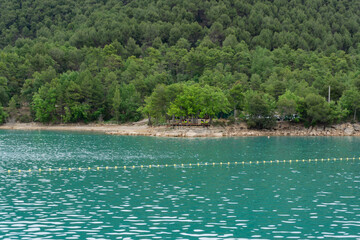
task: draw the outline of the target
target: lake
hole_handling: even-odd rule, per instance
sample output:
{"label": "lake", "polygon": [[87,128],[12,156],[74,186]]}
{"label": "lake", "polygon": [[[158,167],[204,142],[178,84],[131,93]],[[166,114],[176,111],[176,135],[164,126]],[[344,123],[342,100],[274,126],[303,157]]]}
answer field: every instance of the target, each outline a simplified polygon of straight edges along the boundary
{"label": "lake", "polygon": [[[0,239],[217,239],[221,238],[268,239],[290,238],[295,239],[314,238],[318,239],[343,238],[360,239],[360,137],[260,137],[183,139],[130,136],[114,136],[98,134],[66,132],[0,130]],[[294,160],[290,162],[278,163],[274,160]],[[302,159],[318,159],[318,161],[302,161]],[[337,161],[327,161],[327,158],[337,158]]]}

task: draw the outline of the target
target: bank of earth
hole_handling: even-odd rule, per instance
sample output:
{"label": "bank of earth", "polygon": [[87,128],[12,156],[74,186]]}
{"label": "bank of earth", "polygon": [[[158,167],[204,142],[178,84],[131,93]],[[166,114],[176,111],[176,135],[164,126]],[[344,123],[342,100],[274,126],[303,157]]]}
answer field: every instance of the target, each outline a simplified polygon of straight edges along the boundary
{"label": "bank of earth", "polygon": [[259,130],[249,129],[245,123],[235,124],[228,126],[193,127],[180,127],[158,126],[155,127],[147,126],[145,121],[134,123],[117,125],[119,124],[71,124],[45,125],[37,123],[10,123],[0,126],[0,129],[27,130],[43,130],[66,131],[76,131],[99,132],[112,135],[122,135],[168,137],[224,137],[247,136],[360,136],[360,123],[346,123],[328,126],[319,126],[307,128],[301,124],[294,124],[287,122],[278,122],[276,126],[271,130]]}

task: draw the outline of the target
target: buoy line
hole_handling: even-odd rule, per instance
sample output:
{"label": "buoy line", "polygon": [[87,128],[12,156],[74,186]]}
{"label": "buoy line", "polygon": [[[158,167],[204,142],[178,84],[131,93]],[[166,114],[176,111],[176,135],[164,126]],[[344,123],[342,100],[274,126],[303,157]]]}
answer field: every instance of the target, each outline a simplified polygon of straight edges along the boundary
{"label": "buoy line", "polygon": [[360,160],[360,157],[347,157],[345,158],[324,158],[306,159],[284,160],[276,160],[254,161],[247,161],[225,162],[206,162],[188,163],[184,163],[176,164],[178,163],[166,164],[160,164],[138,165],[124,165],[120,166],[90,167],[80,167],[76,168],[72,167],[66,168],[62,167],[56,168],[45,168],[31,169],[5,170],[0,171],[1,172],[7,172],[8,174],[15,173],[30,173],[53,172],[61,172],[68,171],[66,172],[77,171],[90,171],[111,170],[109,169],[118,170],[123,170],[140,169],[149,168],[147,169],[156,168],[166,168],[170,167],[175,168],[185,168],[203,166],[222,166],[239,165],[241,166],[250,165],[271,164],[288,163],[318,162],[341,161]]}

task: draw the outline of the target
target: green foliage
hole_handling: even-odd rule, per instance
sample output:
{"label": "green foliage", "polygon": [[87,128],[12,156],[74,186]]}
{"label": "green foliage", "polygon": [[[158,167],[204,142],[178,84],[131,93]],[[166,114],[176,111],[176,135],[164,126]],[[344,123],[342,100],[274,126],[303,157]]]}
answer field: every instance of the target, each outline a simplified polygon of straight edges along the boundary
{"label": "green foliage", "polygon": [[33,121],[32,117],[29,115],[21,115],[15,119],[17,120],[15,121],[18,121],[22,123],[29,123]]}
{"label": "green foliage", "polygon": [[247,124],[252,128],[256,128],[260,129],[265,128],[272,128],[275,124],[274,112],[275,106],[275,102],[273,98],[267,94],[263,94],[259,92],[250,90],[245,93],[245,105],[244,109],[246,114]]}
{"label": "green foliage", "polygon": [[238,43],[237,38],[232,34],[230,34],[230,35],[226,37],[223,43],[224,48],[225,47],[228,47],[235,48]]}
{"label": "green foliage", "polygon": [[234,116],[236,119],[236,111],[242,109],[244,104],[244,90],[242,84],[238,82],[230,89],[228,96],[229,101],[234,111]]}
{"label": "green foliage", "polygon": [[349,110],[345,108],[344,108],[339,104],[337,104],[333,101],[331,101],[330,104],[330,118],[329,122],[332,123],[339,123],[345,120],[349,114]]}
{"label": "green foliage", "polygon": [[[10,45],[22,46],[29,43],[27,39],[48,39],[61,43],[68,43],[77,48],[104,46],[117,40],[129,55],[137,56],[140,46],[145,46],[160,42],[173,46],[183,37],[193,46],[206,36],[216,44],[233,47],[237,36],[239,41],[243,40],[252,47],[260,46],[272,49],[288,45],[294,49],[300,48],[306,50],[319,50],[330,53],[337,49],[348,51],[354,50],[359,42],[359,9],[358,3],[349,0],[341,1],[311,1],[307,2],[295,1],[290,4],[286,4],[282,1],[249,1],[245,0],[231,1],[214,1],[210,2],[196,1],[185,1],[175,5],[170,1],[154,1],[150,0],[139,3],[111,1],[92,2],[69,0],[62,2],[56,7],[49,1],[36,1],[25,0],[20,3],[1,0],[0,19],[0,33],[0,48]],[[57,51],[57,60],[65,60],[66,56]]]}
{"label": "green foliage", "polygon": [[63,122],[67,123],[72,122],[78,122],[82,121],[86,122],[89,120],[89,116],[88,115],[90,106],[87,104],[82,104],[76,103],[69,106],[65,106],[64,108],[65,114],[61,116],[63,116]]}
{"label": "green foliage", "polygon": [[[276,100],[278,113],[283,117],[299,113],[301,120],[312,124],[336,122],[352,117],[356,121],[357,96],[353,89],[360,90],[359,68],[360,64],[360,5],[355,1],[292,1],[290,5],[280,1],[241,0],[231,1],[184,1],[179,4],[169,1],[146,0],[139,3],[135,1],[99,1],[95,2],[67,0],[60,3],[55,7],[52,2],[35,0],[14,1],[0,0],[0,61],[0,105],[8,107],[10,115],[31,105],[31,114],[39,122],[84,122],[115,119],[120,122],[135,121],[143,115],[152,117],[155,121],[164,122],[173,116],[215,116],[221,112],[229,112],[229,103],[233,112],[242,110],[253,111],[245,108],[246,102],[244,92],[253,92],[260,96],[247,98],[261,114],[274,114]],[[331,89],[331,104],[326,104],[313,95],[327,98],[329,85]],[[272,124],[257,124],[258,119],[253,117],[254,127],[268,127]],[[323,107],[329,115],[316,111]]]}
{"label": "green foliage", "polygon": [[154,118],[156,124],[166,122],[167,112],[171,102],[175,99],[177,95],[182,93],[183,89],[183,85],[179,84],[175,84],[167,86],[161,84],[156,87],[151,95],[145,99],[145,106],[141,109],[142,113],[150,118]]}
{"label": "green foliage", "polygon": [[8,115],[7,113],[1,105],[0,106],[0,124],[1,124],[5,123],[6,119],[7,119]]}
{"label": "green foliage", "polygon": [[225,94],[218,88],[211,87],[207,85],[201,87],[201,90],[199,98],[200,104],[200,111],[199,116],[202,117],[210,117],[210,119],[214,118],[216,116],[220,113],[228,113],[230,110],[230,104]]}
{"label": "green foliage", "polygon": [[194,117],[198,115],[199,115],[201,107],[200,97],[202,89],[197,85],[192,85],[188,86],[184,86],[184,88],[183,93],[177,96],[175,100],[171,103],[169,109],[167,113],[171,116],[173,115],[176,117],[189,117],[187,116]]}
{"label": "green foliage", "polygon": [[8,93],[7,84],[8,82],[6,78],[4,77],[0,77],[0,104],[4,105],[5,104],[8,102]]}
{"label": "green foliage", "polygon": [[119,86],[116,86],[116,87],[113,99],[112,100],[112,105],[114,113],[114,117],[116,121],[119,121],[120,119],[120,110],[121,100]]}
{"label": "green foliage", "polygon": [[300,110],[299,108],[304,100],[300,97],[289,91],[286,91],[284,94],[279,97],[277,104],[277,110],[280,115],[282,119],[293,119],[294,115],[295,115],[299,114]]}
{"label": "green foliage", "polygon": [[169,116],[173,115],[176,117],[208,117],[211,119],[221,112],[226,113],[230,111],[230,105],[226,96],[220,89],[212,87],[207,85],[203,86],[197,84],[192,85],[185,85],[182,93],[178,95],[175,100],[171,103],[169,108],[167,112]]}
{"label": "green foliage", "polygon": [[305,99],[306,109],[306,118],[308,123],[312,125],[314,125],[318,123],[326,124],[330,122],[331,118],[331,110],[330,105],[329,103],[325,101],[325,98],[317,94],[311,94],[307,95]]}
{"label": "green foliage", "polygon": [[18,97],[19,96],[15,95],[10,99],[9,104],[8,111],[12,113],[12,112],[16,112],[18,107]]}
{"label": "green foliage", "polygon": [[208,86],[209,85],[202,86],[198,84],[190,84],[186,85],[182,84],[173,84],[168,86],[162,85],[158,85],[150,97],[145,98],[145,106],[139,110],[144,114],[155,119],[155,123],[160,123],[172,117],[187,118],[209,117],[211,119],[217,116],[221,112],[226,113],[230,111],[230,105],[228,100],[224,93],[219,88]]}
{"label": "green foliage", "polygon": [[35,116],[37,121],[44,123],[52,121],[55,121],[55,112],[56,108],[55,107],[57,94],[55,89],[51,87],[47,84],[39,89],[38,93],[35,94],[33,100],[33,108],[35,112]]}
{"label": "green foliage", "polygon": [[357,111],[360,107],[360,92],[356,88],[352,88],[350,89],[345,91],[343,95],[340,100],[340,105],[349,110],[350,110],[351,113],[353,113],[353,119],[355,122],[356,118],[356,115]]}
{"label": "green foliage", "polygon": [[141,100],[140,95],[136,90],[134,85],[132,84],[127,84],[125,85],[121,85],[120,88],[120,99],[121,97],[120,106],[120,121],[122,122],[137,121],[141,118],[141,114],[137,111],[139,108],[141,104]]}
{"label": "green foliage", "polygon": [[275,73],[269,77],[269,79],[261,86],[266,90],[264,91],[270,94],[276,99],[278,99],[280,95],[282,95],[286,90],[286,83],[283,81],[279,80],[279,76]]}

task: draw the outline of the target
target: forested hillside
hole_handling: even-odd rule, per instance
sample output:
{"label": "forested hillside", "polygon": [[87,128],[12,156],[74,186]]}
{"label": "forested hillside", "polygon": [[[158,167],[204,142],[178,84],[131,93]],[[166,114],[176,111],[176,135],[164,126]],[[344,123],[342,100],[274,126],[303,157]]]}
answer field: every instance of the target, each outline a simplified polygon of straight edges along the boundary
{"label": "forested hillside", "polygon": [[[128,122],[151,116],[153,123],[161,123],[174,117],[196,117],[213,118],[221,116],[233,119],[234,113],[253,127],[266,128],[274,124],[275,117],[312,124],[331,123],[358,119],[356,112],[360,106],[360,1],[350,0],[235,0],[223,1],[187,0],[177,1],[161,0],[122,1],[60,0],[24,0],[20,1],[0,0],[0,122],[11,121],[55,123],[106,121]],[[331,90],[331,101],[327,102],[329,85]]]}

